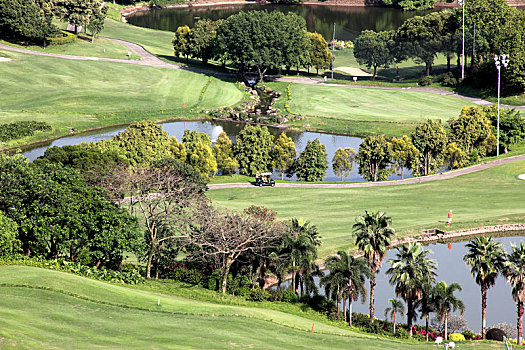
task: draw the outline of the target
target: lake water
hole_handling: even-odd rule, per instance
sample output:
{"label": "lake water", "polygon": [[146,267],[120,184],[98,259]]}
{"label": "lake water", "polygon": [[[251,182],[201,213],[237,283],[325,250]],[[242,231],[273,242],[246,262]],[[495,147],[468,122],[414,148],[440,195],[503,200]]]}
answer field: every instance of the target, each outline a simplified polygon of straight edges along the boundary
{"label": "lake water", "polygon": [[226,18],[231,15],[243,11],[256,10],[279,11],[286,13],[293,12],[305,18],[308,30],[322,34],[325,39],[331,40],[334,22],[336,26],[336,39],[341,40],[354,40],[364,29],[379,31],[396,29],[408,18],[428,13],[431,11],[404,11],[392,8],[370,7],[352,7],[340,6],[306,5],[236,4],[238,5],[221,5],[215,6],[162,9],[154,9],[150,11],[140,12],[128,18],[128,22],[138,26],[156,29],[174,31],[180,26],[187,25],[191,28],[198,19],[210,19],[214,20]]}
{"label": "lake water", "polygon": [[[481,332],[481,295],[480,288],[471,275],[469,267],[464,263],[463,258],[467,251],[465,245],[471,238],[462,238],[463,241],[452,242],[449,247],[448,243],[436,243],[428,245],[425,249],[430,249],[433,253],[428,256],[438,262],[436,282],[443,280],[448,284],[455,282],[461,285],[462,291],[454,294],[464,302],[466,310],[463,316],[468,322],[468,328],[476,332]],[[512,300],[511,288],[503,276],[499,276],[494,287],[489,289],[487,295],[487,328],[501,321],[516,325],[516,303]],[[394,287],[389,282],[389,278],[385,273],[390,266],[387,260],[395,258],[397,250],[393,249],[388,251],[380,271],[376,276],[375,301],[375,316],[383,319],[384,311],[388,306],[388,299],[392,298],[401,299],[395,295]],[[513,236],[503,237],[495,237],[495,240],[502,243],[506,251],[510,253],[510,244],[518,244],[524,240],[525,232],[515,232]],[[353,303],[353,311],[368,314],[369,310],[368,296],[367,301],[363,304],[358,301]],[[406,322],[406,312],[401,318],[400,322]],[[369,292],[369,282],[367,279],[366,284],[367,292]],[[424,324],[424,320],[418,320],[417,324]],[[319,292],[324,293],[321,287]]]}

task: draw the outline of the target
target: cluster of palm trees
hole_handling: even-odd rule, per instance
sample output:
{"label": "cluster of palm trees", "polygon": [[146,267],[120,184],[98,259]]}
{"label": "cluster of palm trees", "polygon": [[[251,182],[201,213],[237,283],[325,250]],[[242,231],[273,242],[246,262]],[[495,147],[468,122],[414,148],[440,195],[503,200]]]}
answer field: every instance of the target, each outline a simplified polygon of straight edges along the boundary
{"label": "cluster of palm trees", "polygon": [[[339,310],[339,301],[343,302],[343,314],[351,326],[352,302],[360,298],[364,302],[366,298],[365,278],[370,278],[370,322],[374,321],[374,299],[375,277],[380,268],[395,232],[390,226],[392,220],[382,212],[365,212],[365,215],[357,217],[353,229],[356,245],[363,253],[363,257],[356,258],[342,251],[326,260],[326,266],[331,272],[321,278],[320,284],[325,287],[326,296],[335,299]],[[464,303],[453,294],[462,290],[460,284],[441,281],[435,284],[437,261],[427,258],[431,251],[422,249],[420,243],[411,243],[397,248],[395,259],[389,260],[390,267],[386,272],[390,278],[389,282],[394,286],[396,295],[404,300],[407,306],[407,325],[411,336],[413,322],[419,313],[426,321],[426,333],[428,338],[429,315],[435,312],[444,326],[445,340],[448,335],[448,318],[451,313],[457,311],[463,314],[465,309]],[[517,322],[518,344],[522,343],[522,327],[525,297],[525,245],[511,246],[511,254],[506,254],[500,243],[496,242],[490,236],[476,238],[467,244],[468,251],[464,259],[481,290],[482,300],[482,335],[484,339],[486,326],[486,307],[487,289],[493,286],[498,275],[503,274],[511,285],[513,297],[517,304]],[[385,312],[385,316],[390,316],[394,323],[394,334],[397,314],[405,312],[401,301],[389,299],[391,305]],[[347,300],[349,317],[347,317]]]}
{"label": "cluster of palm trees", "polygon": [[487,290],[494,285],[497,277],[500,274],[506,277],[512,289],[512,295],[514,300],[517,304],[517,338],[518,345],[521,345],[523,336],[523,319],[525,296],[525,247],[522,241],[519,245],[511,245],[511,251],[508,255],[503,249],[502,244],[493,240],[492,236],[475,238],[466,245],[468,252],[463,258],[467,265],[470,266],[471,273],[475,278],[476,283],[480,286],[481,290],[482,308],[482,337],[485,338],[486,320]]}

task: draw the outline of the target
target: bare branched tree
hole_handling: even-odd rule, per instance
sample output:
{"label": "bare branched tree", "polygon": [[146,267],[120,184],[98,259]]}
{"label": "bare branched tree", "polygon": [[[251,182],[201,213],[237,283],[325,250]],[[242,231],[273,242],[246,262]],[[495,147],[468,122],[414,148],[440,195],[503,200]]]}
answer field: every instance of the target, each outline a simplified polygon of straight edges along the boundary
{"label": "bare branched tree", "polygon": [[102,184],[119,204],[145,224],[147,236],[145,240],[147,245],[146,258],[147,265],[146,270],[147,278],[151,278],[151,270],[153,257],[156,253],[161,251],[162,244],[168,240],[179,239],[186,237],[198,203],[207,201],[203,194],[206,185],[203,180],[194,169],[172,159],[168,159],[152,163],[150,166],[138,166],[130,168],[117,168],[112,171],[110,176],[104,178]]}
{"label": "bare branched tree", "polygon": [[193,257],[208,261],[212,260],[221,269],[222,275],[221,292],[226,293],[228,274],[233,263],[247,253],[263,256],[268,250],[267,248],[277,245],[282,234],[281,225],[276,224],[261,217],[244,213],[236,213],[228,211],[219,211],[208,205],[200,208],[197,220],[188,234],[187,243],[193,247]]}

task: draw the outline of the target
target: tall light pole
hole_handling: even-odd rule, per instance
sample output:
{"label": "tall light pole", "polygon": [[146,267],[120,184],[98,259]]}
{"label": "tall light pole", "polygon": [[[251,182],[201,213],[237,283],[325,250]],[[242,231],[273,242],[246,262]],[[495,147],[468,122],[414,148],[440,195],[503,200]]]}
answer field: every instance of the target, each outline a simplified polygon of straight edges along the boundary
{"label": "tall light pole", "polygon": [[499,157],[499,130],[500,110],[500,78],[501,66],[505,67],[504,68],[508,66],[509,60],[509,55],[507,54],[502,54],[500,55],[495,55],[494,58],[495,64],[498,71],[498,75],[497,96],[497,157]]}
{"label": "tall light pole", "polygon": [[332,49],[331,66],[331,80],[333,80],[333,72],[334,66],[333,68],[334,58],[335,40],[335,35],[336,23],[334,22],[333,32]]}
{"label": "tall light pole", "polygon": [[465,55],[465,7],[465,0],[457,0],[458,4],[458,5],[462,7],[462,61],[461,59],[462,65],[462,71],[461,78],[464,79],[464,75]]}

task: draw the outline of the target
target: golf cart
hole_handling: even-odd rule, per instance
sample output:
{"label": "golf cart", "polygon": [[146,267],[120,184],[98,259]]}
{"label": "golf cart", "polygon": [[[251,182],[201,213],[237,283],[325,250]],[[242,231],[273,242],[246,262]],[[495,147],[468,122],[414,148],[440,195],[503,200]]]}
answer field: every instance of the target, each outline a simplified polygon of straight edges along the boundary
{"label": "golf cart", "polygon": [[256,174],[256,178],[255,185],[260,187],[265,186],[275,186],[275,182],[271,177],[272,173],[268,172],[266,173],[258,173]]}

